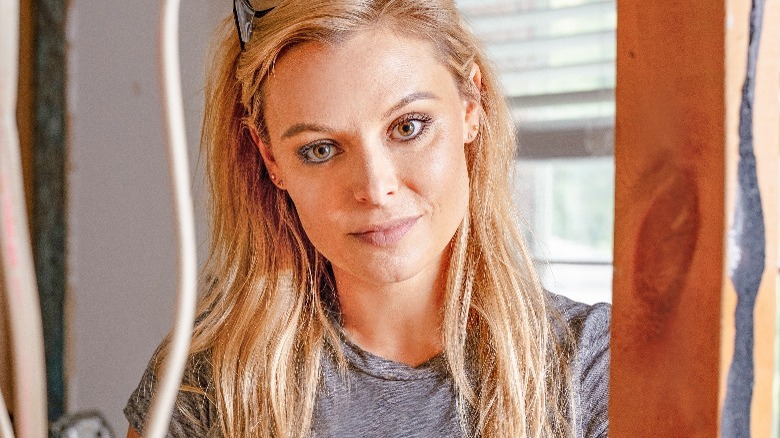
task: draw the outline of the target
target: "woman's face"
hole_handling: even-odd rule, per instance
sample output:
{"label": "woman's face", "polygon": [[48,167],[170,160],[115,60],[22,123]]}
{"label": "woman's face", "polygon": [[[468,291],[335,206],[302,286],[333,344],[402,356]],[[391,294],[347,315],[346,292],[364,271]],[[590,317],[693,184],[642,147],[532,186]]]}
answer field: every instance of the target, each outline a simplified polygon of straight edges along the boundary
{"label": "woman's face", "polygon": [[[468,209],[469,187],[464,144],[475,136],[479,118],[476,103],[461,96],[450,72],[436,60],[429,43],[400,36],[381,28],[361,32],[339,44],[307,43],[293,48],[279,59],[264,89],[266,106],[265,115],[270,144],[259,143],[264,160],[279,187],[288,191],[307,235],[315,246],[332,264],[336,277],[349,276],[371,284],[395,283],[440,270],[447,247]],[[475,66],[471,76],[476,85],[480,83],[479,70]]]}

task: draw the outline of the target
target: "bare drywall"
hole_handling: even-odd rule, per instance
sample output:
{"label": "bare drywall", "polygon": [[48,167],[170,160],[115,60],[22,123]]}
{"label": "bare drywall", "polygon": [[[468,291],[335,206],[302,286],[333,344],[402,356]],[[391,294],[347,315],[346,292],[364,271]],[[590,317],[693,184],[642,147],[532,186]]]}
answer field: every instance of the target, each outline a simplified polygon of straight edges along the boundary
{"label": "bare drywall", "polygon": [[[161,106],[157,82],[156,45],[159,3],[131,0],[118,3],[94,0],[71,0],[68,13],[68,102],[69,116],[68,211],[68,329],[66,373],[69,412],[98,408],[121,437],[128,426],[121,411],[139,379],[151,353],[172,325],[175,278],[175,246],[172,209],[168,190]],[[205,48],[218,20],[231,14],[230,4],[196,0],[182,1],[180,34],[185,105],[198,217],[200,260],[207,248],[203,224],[202,170],[197,164],[197,146],[202,112]]]}

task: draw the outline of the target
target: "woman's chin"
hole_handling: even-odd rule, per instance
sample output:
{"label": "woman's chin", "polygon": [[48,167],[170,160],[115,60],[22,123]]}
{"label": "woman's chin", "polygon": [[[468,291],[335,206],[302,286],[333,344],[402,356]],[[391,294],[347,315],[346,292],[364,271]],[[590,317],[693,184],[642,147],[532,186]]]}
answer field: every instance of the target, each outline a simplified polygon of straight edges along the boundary
{"label": "woman's chin", "polygon": [[334,272],[338,280],[339,276],[351,277],[359,282],[381,286],[390,286],[429,277],[436,278],[440,270],[441,256],[427,259],[423,257],[414,257],[407,254],[403,256],[391,256],[364,258],[360,260],[355,260],[351,263],[343,264],[341,270],[334,263]]}

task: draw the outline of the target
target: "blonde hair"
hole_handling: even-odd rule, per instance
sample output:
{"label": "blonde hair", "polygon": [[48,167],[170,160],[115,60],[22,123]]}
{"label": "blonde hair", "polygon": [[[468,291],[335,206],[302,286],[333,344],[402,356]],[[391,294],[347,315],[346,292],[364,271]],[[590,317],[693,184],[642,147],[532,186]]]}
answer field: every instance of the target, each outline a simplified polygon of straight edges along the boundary
{"label": "blonde hair", "polygon": [[[399,33],[430,42],[442,64],[449,68],[462,94],[480,102],[482,114],[477,139],[466,146],[470,190],[469,213],[453,238],[442,330],[448,366],[453,376],[464,433],[486,437],[554,437],[572,435],[572,393],[567,363],[570,348],[567,331],[541,287],[519,232],[508,181],[515,152],[514,127],[494,74],[475,37],[467,29],[451,0],[293,0],[280,2],[271,13],[255,21],[254,37],[242,52],[231,20],[227,20],[215,47],[208,86],[202,138],[212,196],[211,204],[212,246],[203,274],[205,293],[199,304],[200,318],[194,331],[191,354],[207,352],[211,365],[213,382],[207,393],[217,407],[221,432],[228,437],[293,437],[309,435],[319,380],[320,363],[328,341],[339,346],[338,336],[327,314],[338,306],[332,273],[325,259],[308,240],[288,195],[273,185],[247,126],[255,126],[264,137],[263,86],[277,59],[293,46],[312,41],[338,43],[358,31],[384,25]],[[482,69],[482,87],[478,91],[468,79],[474,62]]]}

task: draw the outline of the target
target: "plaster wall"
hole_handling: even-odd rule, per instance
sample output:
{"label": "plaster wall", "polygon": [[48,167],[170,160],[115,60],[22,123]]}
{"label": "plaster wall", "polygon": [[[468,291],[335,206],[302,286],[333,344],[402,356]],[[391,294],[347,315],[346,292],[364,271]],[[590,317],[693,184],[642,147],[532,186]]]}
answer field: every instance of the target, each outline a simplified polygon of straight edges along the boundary
{"label": "plaster wall", "polygon": [[[67,395],[69,412],[97,409],[108,419],[118,436],[123,436],[128,425],[121,412],[156,346],[170,329],[174,318],[175,266],[176,251],[172,208],[167,180],[167,166],[157,68],[157,36],[159,3],[130,0],[118,3],[94,0],[71,0],[68,15],[68,107],[69,117],[68,212],[69,229],[67,338]],[[219,20],[231,13],[230,4],[196,0],[182,2],[180,17],[181,62],[192,175],[198,226],[199,258],[202,262],[208,246],[204,223],[203,171],[198,162],[198,143],[203,104],[203,86],[207,43]]]}

